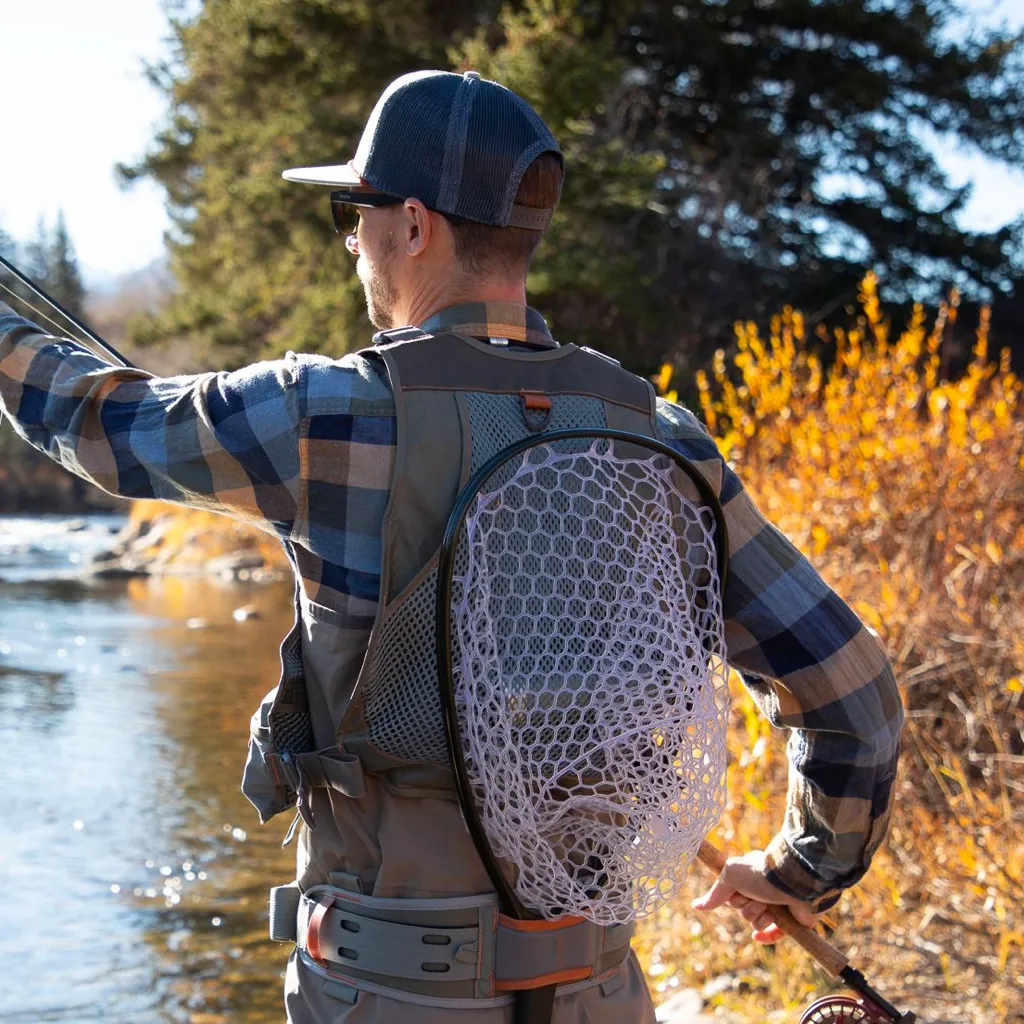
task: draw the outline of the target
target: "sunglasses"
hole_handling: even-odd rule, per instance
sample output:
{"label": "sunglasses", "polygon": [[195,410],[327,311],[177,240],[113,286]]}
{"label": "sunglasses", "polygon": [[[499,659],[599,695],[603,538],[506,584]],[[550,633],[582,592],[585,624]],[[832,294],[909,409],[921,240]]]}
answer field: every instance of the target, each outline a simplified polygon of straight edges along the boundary
{"label": "sunglasses", "polygon": [[367,192],[352,190],[339,190],[330,192],[330,200],[333,223],[336,231],[343,236],[354,235],[358,229],[360,208],[382,208],[403,203],[404,198],[378,192]]}

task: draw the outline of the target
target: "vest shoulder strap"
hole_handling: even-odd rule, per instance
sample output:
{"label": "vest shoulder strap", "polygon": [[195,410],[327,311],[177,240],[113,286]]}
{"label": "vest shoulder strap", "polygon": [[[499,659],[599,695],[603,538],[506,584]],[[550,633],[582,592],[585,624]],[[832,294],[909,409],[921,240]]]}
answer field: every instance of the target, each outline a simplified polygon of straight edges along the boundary
{"label": "vest shoulder strap", "polygon": [[570,344],[528,352],[510,351],[503,347],[493,347],[455,333],[426,334],[415,329],[386,333],[389,341],[373,349],[387,363],[393,386],[402,390],[469,391],[517,394],[524,390],[541,391],[549,395],[574,394],[596,397],[650,415],[653,407],[652,390],[648,381],[623,369],[615,360],[594,351]]}

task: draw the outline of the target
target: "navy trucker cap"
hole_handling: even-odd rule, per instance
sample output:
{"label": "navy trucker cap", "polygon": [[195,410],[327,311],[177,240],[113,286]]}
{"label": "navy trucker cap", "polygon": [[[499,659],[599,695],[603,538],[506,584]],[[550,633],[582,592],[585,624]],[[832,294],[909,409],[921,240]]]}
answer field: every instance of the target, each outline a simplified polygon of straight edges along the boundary
{"label": "navy trucker cap", "polygon": [[286,180],[332,186],[350,192],[352,204],[359,205],[359,192],[382,192],[405,199],[415,198],[439,213],[491,225],[544,230],[554,210],[519,206],[514,201],[523,174],[536,157],[548,151],[562,156],[555,138],[531,106],[513,91],[470,70],[463,74],[440,71],[421,71],[403,75],[391,83],[378,100],[368,120],[354,157],[347,164],[287,169],[282,175]]}

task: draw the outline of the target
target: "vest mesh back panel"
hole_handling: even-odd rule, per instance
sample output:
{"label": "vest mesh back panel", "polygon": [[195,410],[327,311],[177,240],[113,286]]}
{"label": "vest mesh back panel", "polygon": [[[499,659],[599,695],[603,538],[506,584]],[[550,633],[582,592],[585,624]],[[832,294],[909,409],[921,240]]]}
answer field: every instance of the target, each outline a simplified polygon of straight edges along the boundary
{"label": "vest mesh back panel", "polygon": [[[378,653],[363,684],[362,697],[370,740],[382,753],[407,760],[449,766],[439,690],[435,640],[437,573],[433,568],[401,601],[382,623]],[[465,399],[472,441],[471,466],[473,472],[491,457],[531,433],[524,421],[519,396],[467,393]],[[547,431],[569,427],[606,427],[602,401],[594,398],[568,395],[554,397]],[[464,550],[460,547],[456,559],[460,571],[464,566]],[[565,442],[575,450],[588,447],[586,442]]]}
{"label": "vest mesh back panel", "polygon": [[438,686],[435,633],[436,618],[437,569],[436,565],[382,623],[378,655],[364,684],[362,696],[370,741],[388,756],[446,766],[450,763],[445,735]]}
{"label": "vest mesh back panel", "polygon": [[[475,472],[490,458],[507,447],[528,436],[530,432],[524,423],[519,396],[512,395],[488,395],[470,392],[465,395],[465,404],[469,416],[472,441],[471,472]],[[606,427],[603,404],[599,399],[574,395],[554,396],[550,417],[543,430],[548,432],[575,427]],[[559,451],[583,451],[589,446],[586,440],[558,442]]]}
{"label": "vest mesh back panel", "polygon": [[529,450],[497,485],[478,495],[465,521],[463,560],[456,567],[453,592],[455,701],[467,771],[493,855],[519,867],[515,889],[523,904],[551,919],[572,913],[602,924],[622,923],[653,912],[676,892],[703,838],[720,817],[725,797],[727,682],[713,510],[685,499],[676,481],[682,472],[666,457],[618,458],[608,442],[594,441],[583,454],[558,452],[546,445]]}

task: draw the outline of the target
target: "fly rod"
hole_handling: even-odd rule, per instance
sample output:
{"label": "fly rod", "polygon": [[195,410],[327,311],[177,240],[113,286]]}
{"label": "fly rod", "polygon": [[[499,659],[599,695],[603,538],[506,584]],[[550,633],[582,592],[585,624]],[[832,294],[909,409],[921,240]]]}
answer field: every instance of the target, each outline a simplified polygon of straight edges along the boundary
{"label": "fly rod", "polygon": [[[129,368],[136,368],[112,346],[93,331],[59,302],[46,293],[46,291],[18,269],[4,257],[0,255],[0,264],[33,293],[62,315],[72,324],[90,341],[123,366]],[[0,286],[16,299],[30,305],[10,287],[0,281]],[[52,324],[59,327],[56,323],[44,314],[39,313]],[[31,306],[34,312],[40,313]]]}

